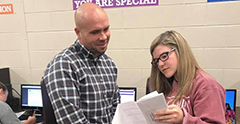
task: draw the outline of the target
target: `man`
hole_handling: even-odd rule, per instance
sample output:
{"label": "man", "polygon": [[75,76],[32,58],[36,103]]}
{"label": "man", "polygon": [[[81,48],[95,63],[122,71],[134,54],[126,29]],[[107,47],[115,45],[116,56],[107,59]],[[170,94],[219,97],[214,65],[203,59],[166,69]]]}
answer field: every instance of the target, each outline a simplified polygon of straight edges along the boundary
{"label": "man", "polygon": [[75,21],[76,25],[75,32],[78,38],[76,42],[72,45],[55,56],[51,62],[48,65],[43,78],[51,102],[53,106],[54,112],[58,123],[69,124],[78,123],[89,123],[110,124],[113,118],[117,105],[120,101],[120,96],[116,82],[117,76],[117,68],[112,59],[105,54],[110,37],[109,23],[107,14],[102,8],[92,3],[85,3],[78,8],[75,12]]}

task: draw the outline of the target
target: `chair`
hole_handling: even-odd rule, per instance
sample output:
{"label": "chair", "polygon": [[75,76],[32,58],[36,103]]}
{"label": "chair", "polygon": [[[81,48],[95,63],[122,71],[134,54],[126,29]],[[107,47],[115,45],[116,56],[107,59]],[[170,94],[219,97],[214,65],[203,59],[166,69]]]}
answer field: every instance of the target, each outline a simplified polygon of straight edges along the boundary
{"label": "chair", "polygon": [[43,81],[41,81],[41,89],[42,93],[43,109],[43,116],[44,124],[57,124],[56,120],[52,106],[52,105],[49,98],[46,88],[46,87]]}
{"label": "chair", "polygon": [[149,90],[150,86],[149,87],[150,84],[149,79],[151,78],[147,78],[146,87],[146,94],[150,93],[150,88]]}

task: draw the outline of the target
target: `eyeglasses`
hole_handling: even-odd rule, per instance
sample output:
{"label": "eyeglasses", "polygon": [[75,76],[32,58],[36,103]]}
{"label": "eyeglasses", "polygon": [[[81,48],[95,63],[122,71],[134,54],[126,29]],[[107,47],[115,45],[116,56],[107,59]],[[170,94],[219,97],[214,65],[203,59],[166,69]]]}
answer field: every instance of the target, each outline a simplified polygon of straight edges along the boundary
{"label": "eyeglasses", "polygon": [[163,63],[164,62],[169,58],[168,54],[176,49],[174,49],[174,48],[170,50],[161,54],[159,57],[159,58],[153,60],[151,63],[153,66],[157,66],[160,59]]}

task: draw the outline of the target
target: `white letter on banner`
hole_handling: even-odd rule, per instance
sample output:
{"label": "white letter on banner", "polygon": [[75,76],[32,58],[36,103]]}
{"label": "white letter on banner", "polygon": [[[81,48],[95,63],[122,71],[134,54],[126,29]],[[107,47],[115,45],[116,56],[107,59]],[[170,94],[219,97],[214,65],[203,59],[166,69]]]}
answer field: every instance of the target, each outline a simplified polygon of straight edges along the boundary
{"label": "white letter on banner", "polygon": [[6,6],[7,10],[5,11],[10,12],[11,12],[11,6]]}
{"label": "white letter on banner", "polygon": [[108,6],[113,6],[113,0],[108,0]]}
{"label": "white letter on banner", "polygon": [[88,3],[92,3],[92,0],[87,0]]}
{"label": "white letter on banner", "polygon": [[76,5],[76,8],[78,8],[80,3],[80,1],[74,1]]}
{"label": "white letter on banner", "polygon": [[0,12],[11,12],[11,6],[3,6],[1,7],[0,5]]}
{"label": "white letter on banner", "polygon": [[121,0],[121,5],[125,5],[123,4],[127,1],[125,0]]}
{"label": "white letter on banner", "polygon": [[155,0],[151,0],[152,5],[153,4],[156,4],[158,2]]}
{"label": "white letter on banner", "polygon": [[136,3],[135,0],[132,0],[132,1],[134,5],[138,5],[139,3],[139,2],[140,1],[136,0],[137,1]]}
{"label": "white letter on banner", "polygon": [[83,1],[85,0],[81,1],[80,0],[80,5],[85,4],[83,3],[87,3],[87,1]]}
{"label": "white letter on banner", "polygon": [[132,5],[132,4],[131,0],[127,0],[127,4],[125,5]]}
{"label": "white letter on banner", "polygon": [[120,4],[121,4],[119,0],[116,0],[116,6],[120,6]]}
{"label": "white letter on banner", "polygon": [[96,3],[94,3],[100,6],[101,6],[100,0],[96,0]]}
{"label": "white letter on banner", "polygon": [[144,0],[143,4],[148,4],[149,2],[149,0]]}
{"label": "white letter on banner", "polygon": [[102,7],[107,7],[108,5],[107,4],[107,0],[102,0]]}

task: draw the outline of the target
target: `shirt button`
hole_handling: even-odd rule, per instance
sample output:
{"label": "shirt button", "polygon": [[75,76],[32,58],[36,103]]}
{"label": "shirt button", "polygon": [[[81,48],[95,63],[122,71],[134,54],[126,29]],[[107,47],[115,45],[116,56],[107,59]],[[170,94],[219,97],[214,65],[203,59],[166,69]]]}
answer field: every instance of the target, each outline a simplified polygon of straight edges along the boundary
{"label": "shirt button", "polygon": [[104,97],[106,98],[107,96],[105,93]]}

